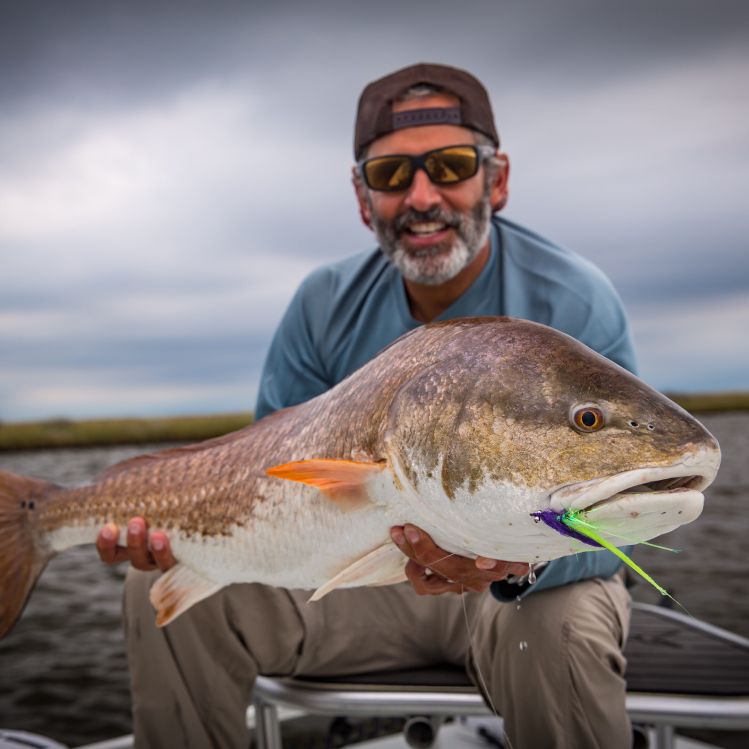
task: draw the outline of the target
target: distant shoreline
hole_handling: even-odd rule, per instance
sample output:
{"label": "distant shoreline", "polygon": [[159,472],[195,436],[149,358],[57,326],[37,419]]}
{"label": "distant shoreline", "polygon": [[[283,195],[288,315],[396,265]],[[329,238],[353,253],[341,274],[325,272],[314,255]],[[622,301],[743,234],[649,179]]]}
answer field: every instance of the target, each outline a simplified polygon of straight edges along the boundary
{"label": "distant shoreline", "polygon": [[38,421],[0,423],[0,451],[53,448],[58,447],[85,447],[172,442],[196,442],[232,432],[251,424],[253,420],[252,411],[239,413],[166,417],[94,419],[78,420],[60,418]]}
{"label": "distant shoreline", "polygon": [[[46,449],[58,447],[83,447],[170,442],[194,442],[208,439],[235,431],[252,423],[254,414],[248,411],[238,413],[176,416],[170,417],[91,419],[79,420],[60,418],[37,421],[0,423],[0,451],[35,449]],[[692,413],[739,411],[749,410],[749,392],[735,392],[692,394],[671,393],[667,396]]]}

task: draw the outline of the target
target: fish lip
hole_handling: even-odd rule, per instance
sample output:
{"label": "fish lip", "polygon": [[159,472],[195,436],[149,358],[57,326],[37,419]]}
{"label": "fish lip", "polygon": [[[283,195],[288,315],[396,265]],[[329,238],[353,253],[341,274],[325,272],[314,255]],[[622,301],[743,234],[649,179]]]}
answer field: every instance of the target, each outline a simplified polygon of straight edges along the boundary
{"label": "fish lip", "polygon": [[614,499],[642,485],[669,480],[684,479],[671,487],[667,484],[662,487],[643,487],[643,493],[653,494],[680,489],[701,492],[714,481],[720,461],[720,453],[713,450],[700,450],[671,465],[640,468],[582,482],[578,482],[561,486],[549,495],[549,508],[561,513],[570,510],[586,510]]}

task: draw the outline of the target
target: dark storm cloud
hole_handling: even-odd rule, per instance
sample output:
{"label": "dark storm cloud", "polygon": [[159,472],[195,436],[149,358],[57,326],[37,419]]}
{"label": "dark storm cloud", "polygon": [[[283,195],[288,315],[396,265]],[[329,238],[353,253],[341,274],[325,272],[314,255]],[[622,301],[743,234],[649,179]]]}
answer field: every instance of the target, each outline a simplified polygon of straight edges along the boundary
{"label": "dark storm cloud", "polygon": [[[176,90],[186,81],[247,75],[286,83],[315,76],[334,62],[340,66],[341,52],[356,54],[350,79],[360,86],[357,70],[369,69],[375,76],[430,49],[454,59],[469,55],[484,62],[486,77],[499,61],[506,67],[496,70],[496,83],[505,84],[532,76],[547,84],[573,77],[577,87],[604,77],[623,75],[720,46],[745,41],[749,6],[740,0],[723,0],[717,7],[698,0],[654,3],[643,0],[617,4],[580,0],[534,3],[532,12],[524,4],[490,1],[467,3],[457,10],[452,2],[432,2],[427,13],[422,3],[384,2],[357,6],[347,2],[298,3],[222,1],[213,2],[152,0],[69,0],[63,2],[32,0],[22,3],[5,3],[0,31],[1,98],[39,101],[39,96],[89,98],[115,106]],[[304,86],[293,90],[294,96],[305,98]],[[337,79],[349,80],[344,71],[334,70]],[[328,88],[322,78],[319,91]]]}
{"label": "dark storm cloud", "polygon": [[123,2],[116,0],[55,2],[32,0],[25,3],[5,3],[0,30],[0,60],[6,73],[1,79],[0,90],[4,98],[12,98],[43,106],[41,95],[62,99],[72,96],[75,104],[96,98],[97,103],[108,102],[113,106],[126,106],[134,99],[143,99],[176,89],[186,80],[194,78],[197,72],[206,77],[231,67],[232,55],[241,52],[246,60],[252,61],[251,49],[235,50],[232,42],[256,19],[263,19],[263,4],[254,5],[250,15],[247,4],[223,2],[214,3],[149,1]]}

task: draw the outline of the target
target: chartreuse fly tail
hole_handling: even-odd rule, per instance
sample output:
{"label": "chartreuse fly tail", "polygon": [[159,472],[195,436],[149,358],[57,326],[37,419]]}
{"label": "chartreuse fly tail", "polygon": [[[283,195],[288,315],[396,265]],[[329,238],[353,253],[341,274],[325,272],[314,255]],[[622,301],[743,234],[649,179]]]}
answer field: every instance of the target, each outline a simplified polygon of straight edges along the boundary
{"label": "chartreuse fly tail", "polygon": [[665,551],[668,551],[674,553],[679,553],[682,551],[679,549],[677,549],[647,542],[642,542],[642,541],[638,544]]}
{"label": "chartreuse fly tail", "polygon": [[591,524],[584,521],[577,516],[580,514],[573,511],[568,511],[559,517],[561,522],[574,531],[590,539],[602,547],[614,554],[639,575],[659,591],[663,595],[672,598],[665,588],[660,585],[627,555],[600,535]]}
{"label": "chartreuse fly tail", "polygon": [[[653,548],[677,554],[682,550],[645,541],[636,541],[629,539],[624,535],[618,535],[617,537],[629,544],[636,544]],[[588,528],[595,531],[595,527],[590,523],[582,520],[579,512],[573,511],[568,511],[569,514],[576,519],[578,523],[583,523]],[[565,516],[560,516],[560,519],[564,519]]]}

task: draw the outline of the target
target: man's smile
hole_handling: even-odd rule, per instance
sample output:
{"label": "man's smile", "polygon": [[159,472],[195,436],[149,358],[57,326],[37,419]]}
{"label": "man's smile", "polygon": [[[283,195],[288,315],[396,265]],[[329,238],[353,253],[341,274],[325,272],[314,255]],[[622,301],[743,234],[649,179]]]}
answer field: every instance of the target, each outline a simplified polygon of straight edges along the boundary
{"label": "man's smile", "polygon": [[418,235],[431,235],[443,231],[449,227],[444,222],[418,222],[416,223],[412,223],[410,226],[406,227],[406,231]]}
{"label": "man's smile", "polygon": [[416,222],[408,225],[401,231],[401,239],[406,239],[406,244],[412,247],[428,247],[447,239],[452,227],[445,223],[431,221],[433,222]]}

